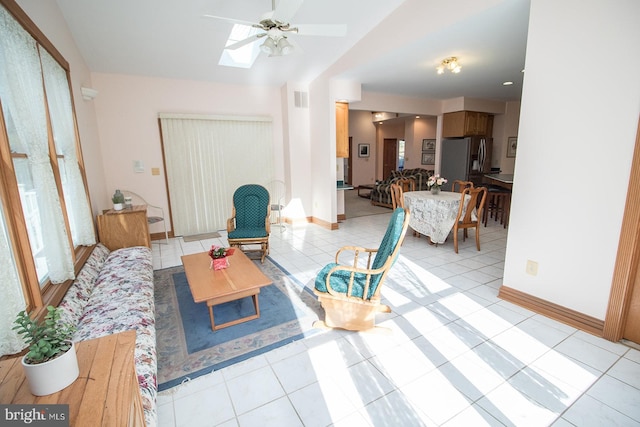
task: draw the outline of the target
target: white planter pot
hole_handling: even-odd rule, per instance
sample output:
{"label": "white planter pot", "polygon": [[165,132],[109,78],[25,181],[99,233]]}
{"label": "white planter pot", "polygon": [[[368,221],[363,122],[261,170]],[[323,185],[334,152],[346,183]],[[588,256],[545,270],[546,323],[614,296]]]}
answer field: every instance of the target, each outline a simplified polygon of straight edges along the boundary
{"label": "white planter pot", "polygon": [[117,211],[118,211],[122,210],[124,205],[121,203],[116,203],[113,205],[113,209]]}
{"label": "white planter pot", "polygon": [[27,364],[24,360],[26,356],[21,360],[31,393],[37,396],[42,396],[51,394],[61,390],[73,383],[78,378],[79,370],[75,346],[72,342],[71,348],[64,354],[52,360],[39,364]]}

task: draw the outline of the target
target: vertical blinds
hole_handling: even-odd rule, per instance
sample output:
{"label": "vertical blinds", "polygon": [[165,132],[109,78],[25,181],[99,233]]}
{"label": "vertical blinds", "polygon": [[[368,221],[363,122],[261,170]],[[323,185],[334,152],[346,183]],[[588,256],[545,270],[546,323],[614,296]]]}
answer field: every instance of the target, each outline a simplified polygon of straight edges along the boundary
{"label": "vertical blinds", "polygon": [[251,183],[266,185],[274,176],[272,119],[265,117],[212,116],[168,114],[160,114],[160,120],[174,231],[174,235],[193,235],[226,229],[226,221],[231,216],[233,191],[241,185]]}

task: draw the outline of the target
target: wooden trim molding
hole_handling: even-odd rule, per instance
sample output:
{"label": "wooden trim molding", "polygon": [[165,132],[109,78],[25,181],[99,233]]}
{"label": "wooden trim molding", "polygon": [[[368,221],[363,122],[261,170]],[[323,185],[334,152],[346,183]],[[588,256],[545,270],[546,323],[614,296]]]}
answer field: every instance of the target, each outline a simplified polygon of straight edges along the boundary
{"label": "wooden trim molding", "polygon": [[36,41],[46,49],[66,71],[70,70],[69,64],[59,51],[55,47],[44,34],[24,11],[20,7],[15,0],[0,0],[0,4],[6,8],[13,16],[25,29],[29,33],[33,36]]}
{"label": "wooden trim molding", "polygon": [[629,301],[632,293],[636,274],[640,260],[640,120],[639,120],[631,169],[625,210],[621,230],[616,262],[614,269],[611,289],[603,334],[604,338],[617,342],[622,338],[627,317]]}
{"label": "wooden trim molding", "polygon": [[498,297],[515,304],[535,312],[551,318],[571,326],[598,336],[602,336],[604,325],[603,321],[559,305],[506,286],[501,286]]}
{"label": "wooden trim molding", "polygon": [[320,219],[315,217],[312,217],[311,222],[324,228],[331,230],[335,230],[339,228],[338,223],[331,223]]}

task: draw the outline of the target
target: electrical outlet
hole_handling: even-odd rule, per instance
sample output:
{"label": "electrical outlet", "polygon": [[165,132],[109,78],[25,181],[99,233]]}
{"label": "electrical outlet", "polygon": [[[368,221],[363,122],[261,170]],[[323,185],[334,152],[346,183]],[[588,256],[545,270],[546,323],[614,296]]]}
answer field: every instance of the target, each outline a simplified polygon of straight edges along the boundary
{"label": "electrical outlet", "polygon": [[155,167],[153,168],[152,169],[152,175],[160,175],[160,169]]}
{"label": "electrical outlet", "polygon": [[526,269],[526,273],[533,276],[536,276],[538,271],[538,263],[534,261],[530,260],[527,260]]}

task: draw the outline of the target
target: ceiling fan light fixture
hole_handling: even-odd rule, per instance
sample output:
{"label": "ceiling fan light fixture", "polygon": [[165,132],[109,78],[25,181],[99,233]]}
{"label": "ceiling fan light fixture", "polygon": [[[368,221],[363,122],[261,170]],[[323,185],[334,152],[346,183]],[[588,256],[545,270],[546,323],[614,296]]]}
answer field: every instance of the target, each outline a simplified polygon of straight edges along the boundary
{"label": "ceiling fan light fixture", "polygon": [[277,45],[282,55],[287,55],[293,52],[294,48],[291,44],[286,38],[285,36],[278,41]]}
{"label": "ceiling fan light fixture", "polygon": [[277,48],[276,42],[270,37],[267,37],[265,41],[261,46],[260,49],[265,53],[269,54],[273,54],[276,52]]}
{"label": "ceiling fan light fixture", "polygon": [[447,69],[451,72],[455,74],[459,74],[462,68],[459,63],[457,57],[448,57],[441,61],[441,63],[436,69],[438,74],[443,74],[445,69]]}

